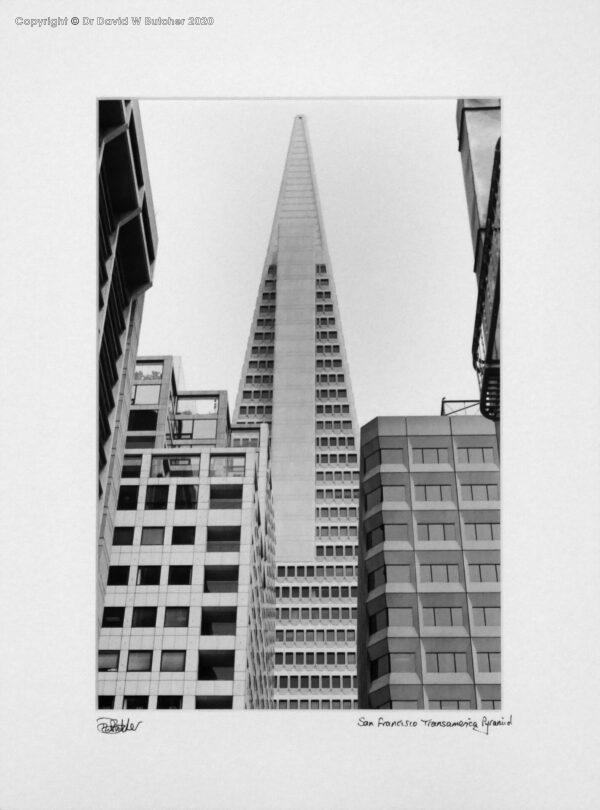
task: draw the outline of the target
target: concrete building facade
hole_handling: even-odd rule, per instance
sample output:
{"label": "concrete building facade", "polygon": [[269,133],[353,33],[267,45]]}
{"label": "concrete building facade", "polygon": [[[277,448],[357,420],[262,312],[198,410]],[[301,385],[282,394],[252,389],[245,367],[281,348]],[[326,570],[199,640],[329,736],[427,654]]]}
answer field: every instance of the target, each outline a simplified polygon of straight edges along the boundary
{"label": "concrete building facade", "polygon": [[152,285],[158,240],[138,103],[130,100],[101,100],[98,105],[98,229],[99,307],[97,333],[98,367],[98,484],[97,530],[98,534],[98,605],[102,604],[108,569],[128,417],[145,293]]}
{"label": "concrete building facade", "polygon": [[472,361],[478,377],[481,414],[497,423],[500,418],[500,238],[501,232],[500,203],[501,151],[500,145],[501,127],[501,108],[499,99],[460,99],[457,106],[457,122],[459,149],[461,156],[475,261],[474,266],[478,290],[472,348]]}
{"label": "concrete building facade", "polygon": [[179,365],[170,357],[138,358],[134,371],[127,436],[102,604],[98,648],[98,709],[267,709],[273,707],[275,542],[271,490],[269,427],[265,424],[241,428],[231,427],[225,391],[182,391]]}
{"label": "concrete building facade", "polygon": [[361,506],[359,552],[358,643],[359,707],[368,709],[500,709],[500,521],[498,449],[494,424],[481,416],[464,415],[464,409],[451,416],[425,417],[382,417],[369,422],[361,430]]}
{"label": "concrete building facade", "polygon": [[333,277],[325,237],[305,119],[297,115],[294,124],[245,357],[235,411],[235,423],[245,426],[267,421],[272,428],[272,470],[277,543],[276,709],[352,709],[356,704],[356,561],[359,478],[356,417]]}

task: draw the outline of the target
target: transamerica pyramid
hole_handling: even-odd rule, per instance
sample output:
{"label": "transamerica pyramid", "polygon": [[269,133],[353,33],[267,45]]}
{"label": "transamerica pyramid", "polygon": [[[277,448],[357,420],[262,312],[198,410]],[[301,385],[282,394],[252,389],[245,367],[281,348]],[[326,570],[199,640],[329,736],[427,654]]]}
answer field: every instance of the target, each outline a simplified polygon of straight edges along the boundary
{"label": "transamerica pyramid", "polygon": [[295,118],[234,411],[237,424],[271,423],[271,464],[276,533],[277,584],[276,603],[275,704],[278,709],[356,708],[356,570],[359,472],[358,463],[358,429],[337,301],[304,115]]}

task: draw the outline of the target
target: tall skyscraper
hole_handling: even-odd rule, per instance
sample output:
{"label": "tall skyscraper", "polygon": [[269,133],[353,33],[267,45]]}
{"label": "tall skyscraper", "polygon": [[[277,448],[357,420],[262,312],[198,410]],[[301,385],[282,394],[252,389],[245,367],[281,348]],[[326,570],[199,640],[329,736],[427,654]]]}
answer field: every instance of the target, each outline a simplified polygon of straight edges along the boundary
{"label": "tall skyscraper", "polygon": [[98,709],[268,709],[273,707],[274,605],[274,540],[267,424],[245,429],[231,427],[225,391],[183,391],[179,367],[172,357],[139,357],[135,367],[125,454],[110,549],[98,644]]}
{"label": "tall skyscraper", "polygon": [[501,130],[500,99],[460,99],[457,106],[457,121],[459,148],[461,155],[470,225],[475,259],[474,268],[478,290],[472,348],[472,358],[480,389],[480,409],[484,416],[498,423],[500,418],[500,192],[501,162],[500,136]]}
{"label": "tall skyscraper", "polygon": [[132,100],[100,100],[98,107],[98,264],[99,271],[98,360],[98,565],[97,569],[98,607],[102,604],[108,568],[131,395],[145,293],[152,285],[158,240],[138,103]]}
{"label": "tall skyscraper", "polygon": [[384,417],[370,421],[361,431],[361,523],[359,557],[359,590],[358,655],[360,708],[379,709],[500,709],[500,521],[498,447],[493,423],[479,415],[467,415],[467,408],[459,406],[452,416]]}
{"label": "tall skyscraper", "polygon": [[353,708],[356,704],[356,560],[359,469],[357,451],[357,424],[339,313],[304,116],[296,116],[294,124],[254,314],[235,409],[235,420],[239,425],[268,421],[272,428],[271,450],[277,562],[276,708]]}

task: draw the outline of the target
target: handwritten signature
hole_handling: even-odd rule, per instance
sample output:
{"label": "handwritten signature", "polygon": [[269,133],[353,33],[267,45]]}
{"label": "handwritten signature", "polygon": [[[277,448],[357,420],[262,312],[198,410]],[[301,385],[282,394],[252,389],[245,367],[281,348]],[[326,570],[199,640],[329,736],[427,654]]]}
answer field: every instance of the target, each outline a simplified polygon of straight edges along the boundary
{"label": "handwritten signature", "polygon": [[126,720],[106,717],[97,718],[97,730],[103,734],[118,734],[130,731],[135,732],[143,721],[139,721],[135,724],[127,718]]}

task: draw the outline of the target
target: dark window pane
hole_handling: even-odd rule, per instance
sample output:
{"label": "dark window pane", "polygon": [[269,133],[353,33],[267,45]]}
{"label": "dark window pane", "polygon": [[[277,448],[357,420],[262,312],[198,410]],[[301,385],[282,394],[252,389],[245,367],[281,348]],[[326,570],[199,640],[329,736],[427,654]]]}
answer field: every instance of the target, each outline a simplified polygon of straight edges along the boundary
{"label": "dark window pane", "polygon": [[169,565],[168,584],[171,585],[190,585],[192,578],[192,566]]}
{"label": "dark window pane", "polygon": [[165,612],[165,616],[164,627],[187,627],[189,620],[189,607],[166,607]]}
{"label": "dark window pane", "polygon": [[164,527],[143,527],[141,538],[141,545],[163,545],[164,541]]}
{"label": "dark window pane", "polygon": [[98,672],[115,672],[118,670],[119,658],[119,651],[98,651]]}
{"label": "dark window pane", "polygon": [[197,507],[198,493],[198,486],[186,484],[178,484],[176,490],[176,494],[175,509],[194,509]]}
{"label": "dark window pane", "polygon": [[115,696],[113,695],[99,695],[97,705],[99,710],[113,710],[114,706]]}
{"label": "dark window pane", "polygon": [[135,710],[148,709],[148,696],[134,695],[136,696],[125,696],[124,699],[123,708],[127,710]]}
{"label": "dark window pane", "polygon": [[199,659],[198,680],[232,680],[234,671],[234,660],[235,654],[233,650],[227,650],[225,651],[201,651],[199,654]]}
{"label": "dark window pane", "polygon": [[242,494],[243,490],[242,485],[212,485],[210,488],[210,509],[239,509],[242,505]]}
{"label": "dark window pane", "polygon": [[117,506],[117,510],[135,510],[137,507],[138,492],[139,488],[138,486],[125,485],[120,487]]}
{"label": "dark window pane", "polygon": [[160,584],[160,576],[161,566],[138,566],[137,585],[141,586],[158,585]]}
{"label": "dark window pane", "polygon": [[184,651],[178,650],[176,651],[162,651],[160,669],[164,672],[183,672],[185,669],[185,662],[186,652]]}
{"label": "dark window pane", "polygon": [[182,709],[182,696],[157,696],[157,709]]}
{"label": "dark window pane", "polygon": [[236,592],[238,588],[238,566],[205,566],[204,592],[210,593],[229,592]]}
{"label": "dark window pane", "polygon": [[121,475],[122,478],[138,478],[140,477],[142,461],[142,456],[124,456],[123,465]]}
{"label": "dark window pane", "polygon": [[226,526],[222,527],[214,526],[209,526],[207,530],[207,551],[211,552],[226,551],[234,552],[239,551],[240,545],[240,532],[241,530],[239,526]]}
{"label": "dark window pane", "polygon": [[151,431],[156,430],[158,411],[154,410],[132,410],[130,412],[128,427],[128,431]]}
{"label": "dark window pane", "polygon": [[113,546],[125,546],[133,544],[134,528],[132,527],[118,527],[114,529],[113,538]]}
{"label": "dark window pane", "polygon": [[128,657],[127,671],[150,671],[152,664],[152,651],[130,651]]}
{"label": "dark window pane", "polygon": [[202,611],[202,616],[201,635],[235,635],[236,629],[236,608],[211,608],[205,607]]}
{"label": "dark window pane", "polygon": [[155,627],[156,621],[157,607],[134,607],[132,617],[132,627]]}
{"label": "dark window pane", "polygon": [[195,542],[195,526],[173,526],[172,541],[172,545],[193,545]]}
{"label": "dark window pane", "polygon": [[155,509],[160,509],[162,510],[167,508],[169,486],[163,485],[148,485],[146,493],[146,497],[145,508],[150,510]]}
{"label": "dark window pane", "polygon": [[103,612],[102,627],[109,628],[113,627],[118,628],[123,627],[125,607],[105,607]]}
{"label": "dark window pane", "polygon": [[196,696],[196,709],[232,709],[232,696]]}
{"label": "dark window pane", "polygon": [[129,575],[129,566],[110,566],[109,569],[107,583],[108,586],[127,586]]}

